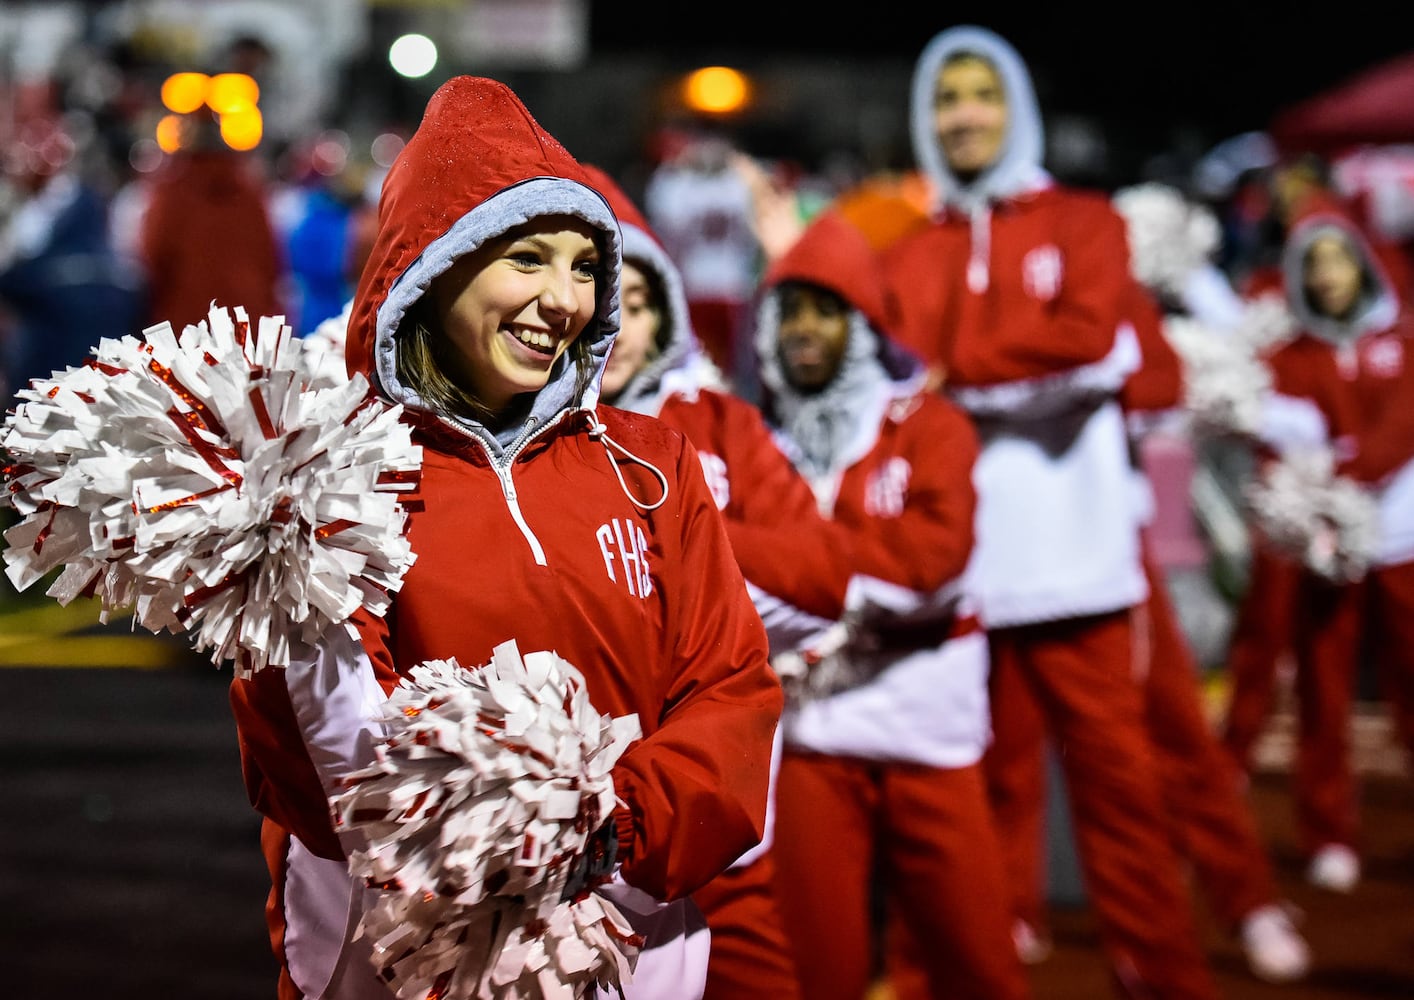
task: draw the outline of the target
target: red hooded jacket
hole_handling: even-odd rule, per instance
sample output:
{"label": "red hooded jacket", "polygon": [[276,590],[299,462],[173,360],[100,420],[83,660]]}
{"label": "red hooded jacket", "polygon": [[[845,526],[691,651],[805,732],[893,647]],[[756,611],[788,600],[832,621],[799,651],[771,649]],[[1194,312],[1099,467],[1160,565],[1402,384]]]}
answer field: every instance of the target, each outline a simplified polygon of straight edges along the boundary
{"label": "red hooded jacket", "polygon": [[[487,663],[496,645],[513,638],[522,652],[552,649],[579,669],[598,713],[637,716],[643,732],[614,768],[622,877],[660,901],[680,898],[707,882],[762,837],[772,739],[782,706],[782,689],[767,663],[767,642],[693,448],[683,435],[652,418],[597,406],[599,373],[618,327],[619,229],[613,214],[574,158],[540,126],[510,90],[496,81],[460,76],[443,85],[430,101],[419,129],[389,171],[380,203],[380,230],[353,304],[347,339],[348,370],[368,376],[380,396],[405,406],[424,456],[420,485],[406,500],[414,561],[385,618],[360,617],[353,672],[359,660],[385,693],[421,661],[452,658],[469,667]],[[586,388],[566,351],[520,424],[499,431],[432,412],[399,378],[394,343],[402,316],[453,261],[522,222],[544,214],[576,215],[599,230],[606,263],[597,316],[583,332],[595,373]],[[306,720],[294,672],[263,671],[232,689],[251,801],[317,855],[342,857],[320,786],[338,778],[319,735],[337,732],[338,719]],[[338,707],[328,697],[316,700],[316,709]]]}
{"label": "red hooded jacket", "polygon": [[[1313,206],[1292,224],[1282,255],[1283,284],[1301,332],[1268,356],[1276,393],[1309,402],[1320,414],[1329,443],[1336,444],[1340,472],[1367,484],[1378,485],[1414,458],[1414,325],[1397,286],[1355,219],[1328,201]],[[1304,260],[1311,243],[1323,234],[1340,235],[1360,258],[1365,286],[1351,316],[1339,320],[1316,311],[1304,290]]]}

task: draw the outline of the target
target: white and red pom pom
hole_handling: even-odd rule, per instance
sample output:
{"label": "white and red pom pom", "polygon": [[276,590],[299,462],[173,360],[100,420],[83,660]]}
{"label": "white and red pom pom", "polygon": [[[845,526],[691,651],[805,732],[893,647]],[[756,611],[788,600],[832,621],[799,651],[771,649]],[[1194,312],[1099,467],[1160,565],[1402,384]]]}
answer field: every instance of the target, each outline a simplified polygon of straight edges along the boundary
{"label": "white and red pom pom", "polygon": [[520,654],[513,641],[497,647],[489,664],[471,670],[444,659],[418,665],[388,699],[385,736],[375,748],[377,763],[349,777],[330,801],[337,829],[362,835],[368,846],[350,853],[350,872],[383,892],[366,912],[359,932],[371,940],[379,970],[400,997],[425,997],[435,985],[445,998],[571,998],[597,983],[608,987],[629,982],[639,943],[619,910],[593,891],[561,900],[572,866],[616,808],[611,768],[641,731],[636,715],[614,719],[594,713],[578,670],[551,651]]}
{"label": "white and red pom pom", "polygon": [[1125,220],[1131,252],[1131,271],[1138,280],[1155,293],[1165,297],[1179,298],[1190,273],[1211,262],[1220,244],[1221,230],[1216,218],[1207,208],[1189,200],[1178,190],[1166,184],[1147,182],[1120,189],[1113,196],[1113,204]]}
{"label": "white and red pom pom", "polygon": [[5,532],[6,575],[21,590],[63,566],[47,593],[65,604],[82,595],[100,598],[103,616],[131,608],[137,623],[155,632],[190,633],[197,650],[211,650],[213,662],[234,661],[238,675],[289,663],[291,643],[313,641],[361,607],[381,615],[414,558],[404,534],[406,515],[397,495],[415,486],[422,456],[396,408],[373,399],[362,376],[336,385],[317,383],[299,342],[280,318],[264,317],[252,326],[243,310],[212,309],[207,321],[175,334],[165,322],[144,331],[144,338],[103,339],[88,364],[33,381],[3,428],[5,499],[23,519]]}
{"label": "white and red pom pom", "polygon": [[1278,292],[1267,292],[1246,301],[1235,334],[1248,350],[1259,355],[1269,351],[1293,337],[1297,331],[1296,320],[1287,303],[1284,295]]}
{"label": "white and red pom pom", "polygon": [[321,322],[303,338],[303,353],[306,359],[305,367],[311,374],[312,385],[320,386],[335,386],[347,380],[345,353],[348,324],[351,316],[352,300],[348,300],[338,315],[327,318]]}
{"label": "white and red pom pom", "polygon": [[1306,449],[1290,452],[1268,466],[1249,486],[1247,497],[1262,535],[1280,550],[1288,553],[1316,573],[1334,582],[1349,582],[1361,579],[1371,564],[1378,542],[1378,500],[1354,480],[1335,474],[1333,453],[1326,449]]}
{"label": "white and red pom pom", "polygon": [[1184,394],[1183,405],[1200,428],[1221,433],[1255,434],[1261,420],[1263,401],[1272,388],[1272,375],[1266,363],[1252,351],[1246,341],[1238,337],[1217,332],[1196,320],[1181,315],[1171,315],[1164,318],[1162,328],[1166,339],[1180,357],[1183,371]]}

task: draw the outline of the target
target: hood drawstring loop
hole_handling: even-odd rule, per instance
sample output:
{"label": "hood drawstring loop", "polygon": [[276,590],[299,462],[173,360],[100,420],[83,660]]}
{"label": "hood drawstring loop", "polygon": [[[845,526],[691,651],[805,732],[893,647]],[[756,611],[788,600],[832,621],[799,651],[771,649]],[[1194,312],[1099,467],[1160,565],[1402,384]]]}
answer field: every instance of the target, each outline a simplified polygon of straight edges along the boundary
{"label": "hood drawstring loop", "polygon": [[[604,424],[598,420],[597,413],[592,409],[583,410],[590,423],[588,431],[591,439],[602,441],[623,492],[635,505],[645,511],[655,510],[667,500],[669,493],[669,484],[666,475],[654,465],[631,452],[610,437]],[[613,453],[615,450],[626,459],[649,470],[658,481],[662,490],[662,495],[657,501],[650,504],[646,503],[635,496],[626,482]]]}
{"label": "hood drawstring loop", "polygon": [[968,288],[974,294],[983,294],[989,288],[989,273],[991,210],[989,202],[983,200],[970,210],[970,250],[966,273]]}

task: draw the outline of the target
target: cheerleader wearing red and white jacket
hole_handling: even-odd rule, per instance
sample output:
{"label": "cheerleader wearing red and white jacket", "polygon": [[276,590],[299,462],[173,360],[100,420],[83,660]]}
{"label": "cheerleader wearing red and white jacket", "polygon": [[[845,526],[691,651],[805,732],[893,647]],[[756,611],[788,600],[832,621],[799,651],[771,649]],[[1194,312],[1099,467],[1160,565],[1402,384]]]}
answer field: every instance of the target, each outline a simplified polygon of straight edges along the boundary
{"label": "cheerleader wearing red and white jacket", "polygon": [[329,798],[344,777],[370,763],[383,701],[410,669],[434,658],[481,665],[509,638],[523,651],[552,650],[579,669],[594,710],[612,716],[636,714],[643,732],[612,768],[618,806],[606,830],[617,842],[616,880],[606,888],[649,936],[629,996],[701,996],[707,931],[688,897],[762,839],[772,743],[782,704],[782,690],[767,661],[768,646],[693,447],[680,433],[653,419],[597,405],[602,367],[618,328],[620,244],[618,221],[581,168],[502,83],[461,76],[446,83],[430,101],[420,126],[389,171],[380,203],[380,231],[354,301],[347,338],[348,371],[367,375],[379,396],[402,405],[424,453],[420,484],[406,500],[414,562],[384,618],[358,617],[356,627],[294,657],[287,671],[265,670],[231,688],[248,790],[265,819],[263,841],[275,885],[268,910],[273,945],[282,966],[280,998],[390,998],[370,959],[370,942],[354,935],[373,891],[351,877],[345,856],[355,846],[331,825]]}
{"label": "cheerleader wearing red and white jacket", "polygon": [[[842,531],[819,516],[810,487],[776,445],[758,408],[728,390],[725,378],[697,342],[678,270],[637,206],[608,174],[587,164],[596,187],[607,198],[620,222],[624,246],[623,325],[606,365],[601,389],[605,403],[658,418],[683,432],[697,449],[711,492],[727,523],[749,590],[765,622],[773,651],[787,650],[841,615],[849,573],[848,544]],[[773,806],[768,803],[766,837],[729,869],[692,895],[712,931],[705,1000],[752,1000],[765,996],[787,1000],[801,996],[794,962],[777,905],[772,840]],[[774,565],[811,566],[809,574],[783,578]],[[778,729],[773,768],[779,765],[780,734]]]}
{"label": "cheerleader wearing red and white jacket", "polygon": [[[764,411],[783,446],[814,489],[821,512],[853,533],[855,555],[844,616],[815,651],[825,653],[790,699],[783,721],[785,748],[777,791],[775,852],[787,929],[795,949],[804,994],[812,1000],[856,1000],[867,991],[874,968],[871,891],[882,878],[891,912],[916,942],[932,997],[1021,998],[1029,990],[1010,941],[1003,873],[979,763],[990,735],[986,642],[960,581],[972,550],[974,431],[959,409],[928,390],[923,367],[886,338],[888,315],[877,259],[859,230],[827,211],[766,271],[757,328]],[[805,575],[808,564],[778,566],[778,572]]]}
{"label": "cheerleader wearing red and white jacket", "polygon": [[[1267,725],[1276,692],[1279,668],[1290,660],[1300,574],[1299,560],[1266,540],[1259,525],[1250,524],[1251,556],[1247,585],[1235,615],[1224,668],[1230,678],[1229,697],[1222,725],[1224,743],[1231,756],[1246,773],[1254,767],[1254,749]],[[1401,248],[1371,230],[1359,205],[1338,194],[1313,159],[1302,157],[1274,168],[1269,179],[1273,219],[1285,230],[1315,212],[1329,211],[1348,216],[1357,226],[1390,281],[1396,295],[1402,299],[1411,287],[1410,261]],[[1248,302],[1271,294],[1286,303],[1285,281],[1279,254],[1274,262],[1247,275],[1242,294]]]}
{"label": "cheerleader wearing red and white jacket", "polygon": [[[1146,730],[1143,687],[1134,673],[1132,614],[1148,596],[1140,546],[1142,508],[1135,495],[1120,389],[1141,360],[1132,332],[1122,321],[1131,281],[1124,223],[1105,195],[1058,186],[1042,167],[1042,125],[1028,71],[1013,47],[986,29],[961,26],[932,38],[916,62],[910,110],[915,155],[941,198],[932,226],[899,240],[886,254],[887,275],[900,306],[905,338],[944,375],[944,390],[971,415],[982,442],[974,477],[978,489],[976,551],[969,574],[991,642],[994,691],[1023,682],[1041,707],[1065,771],[1083,874],[1118,991],[1131,996],[1210,998],[1217,992],[1198,942],[1189,895],[1169,841],[1156,760]],[[997,827],[1005,838],[1015,829],[1000,802]],[[998,695],[995,742],[1008,739]]]}
{"label": "cheerleader wearing red and white jacket", "polygon": [[[1174,849],[1192,865],[1196,881],[1218,923],[1238,936],[1254,975],[1267,981],[1286,982],[1301,978],[1309,969],[1309,950],[1278,895],[1275,876],[1238,771],[1215,734],[1203,706],[1200,669],[1169,592],[1168,584],[1147,531],[1144,546],[1149,595],[1137,620],[1140,630],[1134,670],[1144,683],[1147,728],[1155,748]],[[1017,733],[1032,732],[1030,750],[1021,739],[1008,740],[1009,758],[993,751],[987,761],[993,794],[1001,795],[1024,820],[1024,835],[1008,842],[1030,850],[1009,859],[1018,925],[1013,929],[1022,958],[1039,962],[1049,951],[1042,865],[1045,815],[1044,722],[1024,685],[998,692],[994,702],[994,723]],[[1136,284],[1129,314],[1144,358],[1141,368],[1127,381],[1120,395],[1138,451],[1144,436],[1165,421],[1182,419],[1183,373],[1179,356],[1163,335],[1161,310],[1146,290]],[[1145,470],[1135,466],[1136,486],[1146,504],[1157,505]]]}
{"label": "cheerleader wearing red and white jacket", "polygon": [[1414,415],[1414,328],[1393,284],[1356,224],[1345,214],[1322,207],[1295,222],[1283,251],[1282,266],[1288,302],[1303,332],[1270,355],[1275,390],[1262,436],[1281,456],[1303,448],[1330,448],[1336,458],[1335,473],[1359,484],[1377,503],[1376,537],[1367,572],[1353,582],[1332,581],[1306,569],[1300,576],[1295,638],[1300,734],[1295,776],[1299,835],[1311,858],[1307,877],[1317,885],[1346,892],[1359,880],[1359,827],[1356,785],[1351,766],[1348,729],[1355,675],[1364,651],[1373,652],[1400,738],[1414,749]]}

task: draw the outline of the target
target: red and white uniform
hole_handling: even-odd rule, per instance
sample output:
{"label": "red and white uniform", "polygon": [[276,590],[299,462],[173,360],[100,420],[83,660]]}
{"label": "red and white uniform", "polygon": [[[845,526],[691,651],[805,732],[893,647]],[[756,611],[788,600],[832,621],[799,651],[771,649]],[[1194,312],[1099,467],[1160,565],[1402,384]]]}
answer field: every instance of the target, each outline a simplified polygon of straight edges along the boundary
{"label": "red and white uniform", "polygon": [[[1259,525],[1250,524],[1251,565],[1245,590],[1237,608],[1224,667],[1230,679],[1230,691],[1222,726],[1224,744],[1233,760],[1246,772],[1253,766],[1253,751],[1268,722],[1280,666],[1289,662],[1296,619],[1296,598],[1301,572],[1299,562],[1264,539]],[[1373,259],[1379,262],[1396,297],[1403,299],[1414,285],[1410,259],[1400,246],[1382,237],[1370,225],[1366,206],[1335,191],[1311,190],[1292,211],[1296,220],[1321,212],[1346,216],[1362,233]],[[1242,293],[1249,299],[1265,294],[1286,295],[1286,278],[1280,259],[1248,276]]]}
{"label": "red and white uniform", "polygon": [[[1132,283],[1124,222],[1104,195],[1059,186],[1040,166],[1045,142],[1028,69],[1010,44],[984,28],[964,27],[943,31],[926,46],[915,66],[910,112],[915,155],[941,199],[932,226],[903,238],[886,252],[887,273],[908,342],[944,372],[944,390],[971,415],[982,444],[973,477],[977,487],[976,550],[968,575],[991,645],[995,752],[1005,753],[1005,690],[1023,683],[1040,707],[1065,770],[1085,882],[1118,989],[1124,993],[1164,998],[1213,998],[1217,992],[1201,951],[1186,886],[1168,839],[1158,769],[1145,724],[1144,688],[1134,670],[1132,614],[1149,595],[1141,555],[1141,527],[1147,512],[1135,490],[1120,389],[1140,364],[1139,346],[1125,314]],[[996,67],[1007,99],[1007,130],[997,161],[965,185],[949,169],[935,134],[934,98],[939,69],[960,51],[979,54]],[[1003,838],[1018,835],[1005,801],[997,801],[997,823]]]}
{"label": "red and white uniform", "polygon": [[[1152,542],[1146,537],[1145,565],[1150,593],[1137,620],[1141,632],[1136,647],[1135,673],[1143,679],[1148,730],[1158,756],[1162,788],[1175,850],[1192,865],[1199,887],[1218,922],[1234,932],[1248,914],[1277,900],[1276,880],[1238,772],[1212,730],[1203,706],[1200,669],[1174,606]],[[1008,842],[1030,850],[1010,859],[1016,915],[1038,929],[1047,925],[1041,848],[1045,816],[1044,722],[1025,686],[1017,685],[998,698],[999,725],[1033,734],[1030,751],[1021,739],[1007,741],[1014,755],[1007,760],[995,753],[988,762],[993,791],[1005,797],[1024,818],[1019,836]],[[1143,366],[1125,383],[1120,396],[1136,440],[1158,423],[1179,416],[1183,389],[1181,360],[1163,335],[1161,310],[1146,290],[1136,283],[1129,316],[1141,347]],[[1136,488],[1145,494],[1151,492],[1146,474],[1136,466]]]}
{"label": "red and white uniform", "polygon": [[[380,231],[354,301],[347,339],[348,371],[366,373],[381,396],[404,405],[425,456],[419,486],[409,498],[409,536],[416,558],[384,619],[359,619],[355,635],[340,635],[281,671],[265,671],[232,686],[249,796],[266,818],[264,842],[276,882],[270,908],[271,936],[282,965],[281,997],[388,998],[367,959],[368,941],[351,939],[367,891],[349,879],[343,846],[331,827],[326,795],[345,774],[369,763],[379,704],[409,669],[426,660],[454,658],[468,667],[486,663],[496,645],[513,638],[521,651],[554,650],[583,673],[591,702],[601,714],[637,714],[644,734],[614,766],[622,899],[627,910],[655,918],[650,946],[676,922],[678,944],[706,943],[700,916],[687,898],[763,837],[772,741],[782,704],[781,688],[767,661],[767,637],[749,598],[695,450],[683,435],[659,421],[597,405],[598,375],[618,327],[619,228],[610,208],[572,157],[540,127],[510,90],[493,81],[459,76],[431,99],[421,125],[387,175],[380,207]],[[514,226],[545,213],[577,215],[602,233],[606,264],[597,317],[581,336],[590,339],[594,378],[578,379],[566,352],[521,422],[501,433],[433,414],[399,381],[393,344],[400,322],[433,280],[457,259]],[[645,950],[629,996],[700,996],[705,952],[665,946]],[[620,460],[616,444],[641,461]]]}
{"label": "red and white uniform", "polygon": [[[783,906],[807,998],[855,1000],[866,992],[874,968],[871,893],[881,863],[892,915],[918,944],[925,975],[937,997],[1026,997],[1026,979],[1010,943],[1001,863],[979,765],[989,737],[987,642],[960,581],[972,552],[974,501],[970,472],[977,450],[976,436],[962,411],[925,388],[924,369],[881,333],[887,314],[878,262],[861,232],[827,212],[767,271],[757,329],[767,416],[785,448],[812,485],[821,511],[855,537],[845,616],[853,626],[842,648],[813,668],[805,693],[789,702],[783,721],[785,748],[777,793],[776,850]],[[818,392],[803,396],[785,382],[776,355],[780,316],[774,291],[784,281],[802,281],[831,289],[851,305],[845,358],[833,380]],[[803,575],[812,569],[801,563],[782,569]]]}
{"label": "red and white uniform", "polygon": [[[1370,570],[1357,582],[1339,585],[1300,571],[1294,629],[1300,735],[1296,768],[1297,820],[1304,847],[1312,851],[1333,843],[1359,849],[1358,797],[1351,768],[1348,726],[1356,672],[1364,650],[1372,651],[1401,739],[1414,749],[1414,405],[1414,325],[1377,254],[1348,215],[1323,208],[1303,217],[1291,230],[1281,258],[1288,301],[1303,332],[1270,355],[1275,388],[1264,430],[1265,442],[1278,452],[1312,446],[1332,448],[1338,458],[1336,472],[1357,482],[1378,499],[1377,543]],[[1328,232],[1342,234],[1362,257],[1367,284],[1353,315],[1343,321],[1317,314],[1305,298],[1302,271],[1306,252],[1315,239]]]}
{"label": "red and white uniform", "polygon": [[[711,494],[723,514],[752,598],[765,623],[773,650],[789,649],[839,616],[842,611],[849,570],[847,538],[818,514],[810,487],[776,445],[758,408],[727,390],[726,379],[697,341],[678,269],[636,205],[612,178],[590,165],[591,178],[613,207],[621,225],[624,260],[655,276],[664,298],[657,354],[627,382],[611,402],[615,406],[656,417],[683,432],[697,450]],[[704,1000],[752,1000],[765,996],[787,1000],[802,997],[776,897],[772,803],[768,805],[766,836],[731,867],[693,894],[713,935]],[[773,567],[782,563],[797,565],[806,553],[813,564],[809,577],[784,578]],[[777,730],[772,779],[779,764],[780,734]]]}

